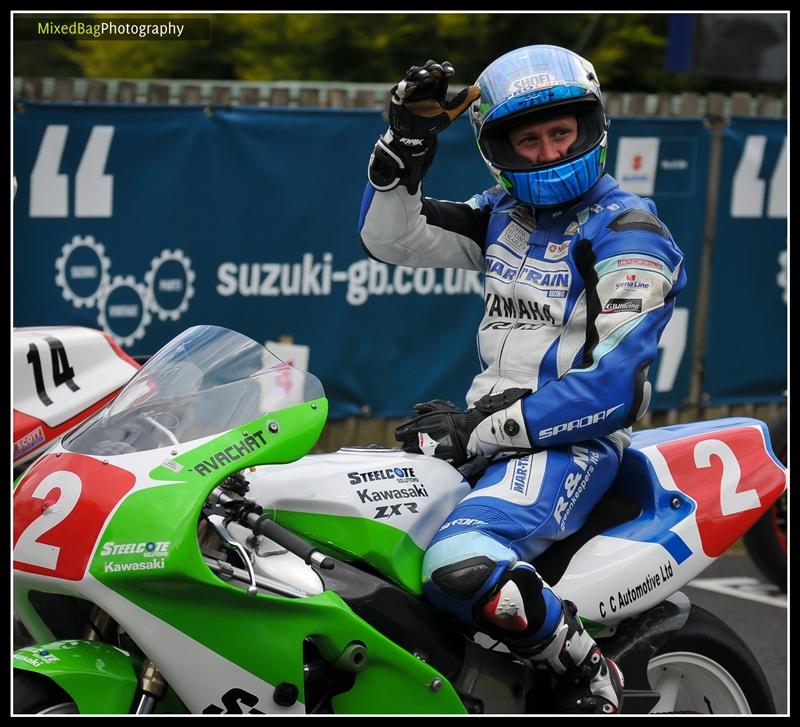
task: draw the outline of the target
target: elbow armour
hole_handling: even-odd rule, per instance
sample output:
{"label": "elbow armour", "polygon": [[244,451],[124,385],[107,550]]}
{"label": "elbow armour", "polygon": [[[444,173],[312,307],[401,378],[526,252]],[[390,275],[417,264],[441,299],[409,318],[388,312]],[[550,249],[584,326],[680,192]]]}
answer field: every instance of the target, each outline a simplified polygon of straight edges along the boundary
{"label": "elbow armour", "polygon": [[652,393],[652,387],[647,377],[650,364],[644,364],[637,369],[634,375],[634,394],[631,407],[627,418],[624,424],[625,427],[631,426],[635,422],[640,420],[648,410]]}

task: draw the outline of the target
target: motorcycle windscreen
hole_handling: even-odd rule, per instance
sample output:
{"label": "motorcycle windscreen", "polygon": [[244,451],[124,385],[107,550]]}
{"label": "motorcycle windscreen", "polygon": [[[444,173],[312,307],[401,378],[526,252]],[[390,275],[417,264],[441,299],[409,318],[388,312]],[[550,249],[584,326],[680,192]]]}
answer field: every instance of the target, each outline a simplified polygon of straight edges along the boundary
{"label": "motorcycle windscreen", "polygon": [[179,444],[219,434],[281,409],[324,397],[323,387],[317,378],[284,362],[260,344],[239,333],[218,326],[196,326],[185,331],[156,353],[111,403],[63,441],[66,450],[99,456],[133,453]]}

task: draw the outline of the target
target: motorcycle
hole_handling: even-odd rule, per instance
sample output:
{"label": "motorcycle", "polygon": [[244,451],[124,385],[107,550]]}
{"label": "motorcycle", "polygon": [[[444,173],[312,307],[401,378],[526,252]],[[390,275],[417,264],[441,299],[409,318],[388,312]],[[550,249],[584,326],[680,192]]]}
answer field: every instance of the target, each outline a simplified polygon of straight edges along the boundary
{"label": "motorcycle", "polygon": [[[785,491],[743,537],[743,542],[750,557],[762,574],[782,592],[786,593],[788,565],[787,557],[788,547],[788,497]],[[769,420],[767,425],[774,451],[784,467],[788,465],[787,416],[785,412]]]}
{"label": "motorcycle", "polygon": [[93,329],[76,326],[17,327],[13,331],[13,466],[16,476],[59,437],[110,402],[140,367],[140,363],[126,354],[109,335]]}
{"label": "motorcycle", "polygon": [[[60,437],[110,402],[141,366],[139,361],[127,355],[108,334],[93,329],[77,326],[52,326],[48,327],[18,327],[13,330],[13,476],[17,481],[27,467]],[[14,648],[31,643],[31,637],[15,616],[14,621]]]}
{"label": "motorcycle", "polygon": [[[38,643],[14,652],[14,713],[385,714],[476,714],[551,713],[555,709],[549,672],[535,670],[496,643],[433,608],[424,597],[420,573],[424,550],[453,507],[470,491],[470,484],[446,461],[393,449],[350,446],[328,454],[308,454],[322,432],[328,409],[322,385],[313,375],[294,369],[245,336],[213,325],[187,329],[152,357],[110,404],[61,440],[25,473],[14,493],[14,608]],[[693,605],[680,590],[739,538],[785,489],[785,472],[771,450],[766,425],[754,419],[733,418],[639,432],[626,452],[617,480],[580,531],[552,545],[533,565],[562,597],[575,602],[584,625],[626,674],[624,713],[772,713],[775,705],[761,668],[742,639],[713,614]]]}

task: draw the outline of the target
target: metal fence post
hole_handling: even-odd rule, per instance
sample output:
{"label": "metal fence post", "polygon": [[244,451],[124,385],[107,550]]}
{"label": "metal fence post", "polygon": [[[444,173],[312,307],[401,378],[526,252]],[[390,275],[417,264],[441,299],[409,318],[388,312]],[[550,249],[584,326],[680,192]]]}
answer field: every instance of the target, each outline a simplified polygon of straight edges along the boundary
{"label": "metal fence post", "polygon": [[692,341],[692,363],[689,394],[687,404],[692,418],[698,418],[703,407],[702,392],[710,299],[711,275],[718,202],[719,197],[723,134],[724,128],[730,121],[720,113],[707,111],[704,124],[711,129],[712,137],[709,161],[709,174],[706,198],[706,215],[704,225],[701,259]]}

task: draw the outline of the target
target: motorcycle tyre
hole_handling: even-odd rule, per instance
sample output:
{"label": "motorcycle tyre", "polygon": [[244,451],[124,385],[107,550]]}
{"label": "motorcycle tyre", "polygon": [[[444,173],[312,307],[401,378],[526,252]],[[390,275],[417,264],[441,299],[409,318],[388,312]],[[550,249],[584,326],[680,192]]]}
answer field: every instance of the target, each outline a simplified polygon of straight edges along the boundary
{"label": "motorcycle tyre", "polygon": [[[685,692],[694,690],[696,694],[690,704],[679,702],[677,711],[673,703],[668,713],[733,713],[727,710],[714,712],[714,703],[706,700],[708,696],[700,685],[706,677],[712,682],[718,682],[713,686],[724,691],[729,687],[723,682],[732,680],[744,696],[751,714],[775,714],[775,706],[771,691],[761,667],[745,642],[726,624],[705,609],[692,605],[689,618],[682,628],[671,635],[661,646],[650,660],[648,668],[648,678],[654,691],[660,691],[655,681],[665,669],[677,670],[681,675],[682,688]],[[652,713],[664,713],[664,707],[657,704]],[[720,669],[728,674],[719,680]],[[735,702],[735,697],[729,693],[728,698]],[[684,692],[683,697],[691,696]]]}
{"label": "motorcycle tyre", "polygon": [[25,670],[15,669],[13,683],[13,714],[78,714],[78,708],[74,701],[59,687],[52,680],[42,676]]}

